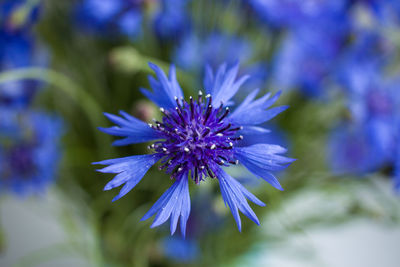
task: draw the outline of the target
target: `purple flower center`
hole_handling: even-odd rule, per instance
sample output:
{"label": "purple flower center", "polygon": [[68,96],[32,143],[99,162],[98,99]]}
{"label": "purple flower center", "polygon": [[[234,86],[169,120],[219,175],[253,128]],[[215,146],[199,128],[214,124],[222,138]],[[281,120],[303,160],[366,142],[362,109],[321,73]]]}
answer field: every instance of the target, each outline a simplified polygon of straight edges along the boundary
{"label": "purple flower center", "polygon": [[161,122],[155,121],[155,124],[150,124],[151,127],[159,132],[165,139],[164,141],[157,141],[149,147],[155,150],[156,152],[164,155],[160,169],[164,169],[175,178],[183,174],[190,174],[196,185],[207,176],[215,178],[212,166],[221,165],[237,164],[238,162],[234,160],[232,148],[238,140],[244,137],[235,135],[241,128],[230,123],[224,120],[229,113],[229,107],[224,109],[222,103],[219,108],[214,108],[211,104],[213,99],[208,94],[204,99],[201,92],[199,92],[198,100],[194,100],[191,96],[189,102],[176,98],[177,108],[168,110],[160,109],[164,116]]}

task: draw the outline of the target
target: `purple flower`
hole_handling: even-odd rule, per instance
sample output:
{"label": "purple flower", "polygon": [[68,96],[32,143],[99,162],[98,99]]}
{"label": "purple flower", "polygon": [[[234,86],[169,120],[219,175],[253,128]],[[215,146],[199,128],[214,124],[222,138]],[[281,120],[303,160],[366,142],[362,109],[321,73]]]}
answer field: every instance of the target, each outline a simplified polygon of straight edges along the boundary
{"label": "purple flower", "polygon": [[160,9],[155,16],[154,21],[154,28],[156,33],[159,38],[164,39],[170,39],[177,40],[184,35],[190,30],[191,26],[191,22],[186,10],[189,0],[160,0]]}
{"label": "purple flower", "polygon": [[381,167],[384,159],[384,152],[375,141],[373,129],[363,125],[359,126],[349,124],[336,127],[338,128],[334,129],[330,137],[328,149],[329,162],[333,171],[338,174],[344,174],[342,173],[361,175],[374,171]]}
{"label": "purple flower", "polygon": [[318,96],[323,95],[323,91],[326,86],[326,81],[329,77],[334,66],[335,61],[339,54],[343,43],[343,36],[325,32],[326,31],[304,28],[300,28],[288,33],[287,37],[285,38],[281,47],[276,54],[274,60],[273,76],[277,87],[288,89],[298,88],[304,93],[309,96]]}
{"label": "purple flower", "polygon": [[175,49],[173,57],[174,61],[182,69],[196,73],[200,77],[206,65],[210,65],[213,69],[226,62],[230,67],[237,62],[241,62],[241,67],[238,73],[248,73],[250,76],[238,98],[243,99],[240,95],[246,94],[256,88],[263,88],[267,79],[267,71],[268,67],[266,63],[259,61],[255,52],[255,49],[249,40],[245,38],[216,31],[203,37],[196,33],[187,34]]}
{"label": "purple flower", "polygon": [[241,163],[257,177],[265,180],[278,189],[283,190],[277,179],[271,172],[284,169],[295,160],[279,155],[287,151],[278,145],[264,144],[240,147],[241,140],[248,134],[266,131],[258,125],[271,119],[288,107],[283,106],[267,109],[278,99],[279,94],[272,97],[268,93],[255,101],[258,90],[254,90],[232,113],[230,107],[232,98],[247,79],[247,75],[236,79],[239,68],[238,64],[228,69],[224,63],[215,74],[211,68],[207,68],[204,84],[206,95],[200,91],[197,97],[191,97],[186,101],[177,80],[174,66],[170,66],[169,79],[158,66],[149,63],[159,79],[149,78],[153,92],[142,88],[142,93],[159,106],[163,116],[162,120],[149,125],[136,119],[124,112],[120,112],[122,117],[106,114],[109,119],[118,126],[100,129],[106,133],[124,138],[113,143],[117,146],[156,140],[148,149],[154,150],[153,154],[133,156],[102,161],[94,164],[110,165],[98,171],[118,174],[105,187],[105,191],[125,184],[114,200],[119,199],[131,190],[140,181],[151,166],[161,159],[160,169],[164,169],[176,182],[167,190],[144,216],[141,220],[145,220],[156,214],[152,227],[158,226],[171,218],[171,235],[175,232],[180,217],[181,234],[185,235],[187,222],[190,211],[190,201],[188,183],[189,177],[197,184],[209,177],[219,180],[222,197],[231,210],[240,231],[241,221],[239,215],[239,210],[256,223],[259,224],[258,218],[248,204],[247,199],[260,206],[266,205],[221,168]]}
{"label": "purple flower", "polygon": [[111,34],[116,32],[126,36],[132,39],[136,39],[141,35],[142,27],[142,15],[143,1],[141,0],[126,1],[122,0],[84,0],[81,5],[77,6],[76,13],[78,22],[86,29],[98,33],[104,34],[105,32]]}
{"label": "purple flower", "polygon": [[[23,67],[37,66],[44,65],[47,61],[47,54],[42,47],[37,44],[32,32],[32,26],[37,20],[37,15],[39,6],[28,1],[5,1],[0,8],[0,37],[0,71],[7,71]],[[19,80],[17,81],[7,82],[0,84],[0,104],[11,106],[25,106],[30,103],[33,96],[37,90],[39,82],[31,80]]]}
{"label": "purple flower", "polygon": [[192,239],[185,239],[181,237],[167,237],[162,240],[162,246],[164,253],[168,258],[177,262],[183,263],[187,263],[194,262],[200,255],[200,250],[197,241]]}
{"label": "purple flower", "polygon": [[293,0],[245,0],[258,16],[263,21],[275,27],[297,27],[300,25],[308,24],[314,28],[319,26],[312,23],[318,21],[318,23],[329,20],[335,20],[340,23],[340,19],[343,19],[343,12],[345,9],[347,4],[347,0],[339,0],[335,1],[327,0],[305,0],[301,1]]}
{"label": "purple flower", "polygon": [[62,124],[59,118],[42,113],[19,109],[1,108],[0,113],[0,186],[1,190],[9,190],[18,194],[23,195],[43,192],[49,184],[54,181],[58,164],[60,157],[60,152],[59,143],[62,130]]}

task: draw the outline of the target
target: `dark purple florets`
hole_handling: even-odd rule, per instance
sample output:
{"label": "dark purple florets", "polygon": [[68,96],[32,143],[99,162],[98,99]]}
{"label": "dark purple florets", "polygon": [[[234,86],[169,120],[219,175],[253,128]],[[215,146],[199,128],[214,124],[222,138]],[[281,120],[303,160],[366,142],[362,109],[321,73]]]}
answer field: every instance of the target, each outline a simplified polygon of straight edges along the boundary
{"label": "dark purple florets", "polygon": [[175,178],[181,173],[191,173],[191,177],[197,184],[207,176],[215,178],[215,176],[210,168],[210,160],[221,166],[227,166],[239,163],[234,159],[233,150],[235,142],[243,137],[236,134],[241,128],[224,120],[229,113],[229,107],[223,108],[222,103],[219,108],[215,108],[211,105],[212,101],[211,95],[204,96],[200,90],[197,101],[190,97],[189,103],[176,97],[177,107],[167,110],[160,108],[164,116],[161,122],[155,121],[155,124],[150,124],[151,127],[157,131],[163,136],[165,140],[156,142],[149,147],[153,149],[158,153],[165,155],[160,169],[164,169]]}

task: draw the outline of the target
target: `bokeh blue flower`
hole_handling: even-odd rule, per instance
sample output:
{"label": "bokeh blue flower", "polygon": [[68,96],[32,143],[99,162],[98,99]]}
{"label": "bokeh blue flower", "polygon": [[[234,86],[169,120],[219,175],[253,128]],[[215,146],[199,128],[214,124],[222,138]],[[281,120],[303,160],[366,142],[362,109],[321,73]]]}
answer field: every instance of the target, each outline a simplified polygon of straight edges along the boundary
{"label": "bokeh blue flower", "polygon": [[0,186],[2,193],[10,191],[22,196],[34,194],[40,194],[46,192],[47,187],[55,181],[57,175],[57,171],[61,155],[60,145],[60,141],[63,131],[62,123],[60,118],[56,116],[24,109],[8,108],[1,108],[0,117],[0,167]]}

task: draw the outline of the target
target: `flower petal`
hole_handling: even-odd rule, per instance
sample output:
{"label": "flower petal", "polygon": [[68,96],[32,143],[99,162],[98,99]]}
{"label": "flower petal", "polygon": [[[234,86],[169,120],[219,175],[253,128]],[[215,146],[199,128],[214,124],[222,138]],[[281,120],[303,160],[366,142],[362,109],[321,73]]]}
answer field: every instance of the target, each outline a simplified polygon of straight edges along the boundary
{"label": "flower petal", "polygon": [[236,147],[234,150],[235,157],[251,172],[258,177],[263,179],[279,190],[283,190],[279,182],[274,175],[269,172],[274,171],[279,171],[284,169],[291,163],[296,160],[289,158],[277,154],[286,152],[286,149],[277,145],[263,144],[259,144],[246,147]]}
{"label": "flower petal", "polygon": [[153,129],[147,124],[135,118],[124,111],[120,111],[121,117],[107,113],[103,114],[111,121],[118,125],[113,127],[105,128],[99,127],[99,130],[111,135],[126,137],[116,141],[112,144],[118,146],[132,144],[145,142],[157,139],[161,138],[160,137],[157,132]]}
{"label": "flower petal", "polygon": [[253,91],[253,93],[249,95],[241,105],[229,116],[229,120],[233,123],[244,126],[245,125],[257,125],[265,122],[271,119],[280,113],[288,108],[288,106],[281,106],[273,108],[266,110],[280,97],[280,92],[279,92],[271,98],[269,99],[270,94],[269,93],[258,99],[253,101],[255,95]]}
{"label": "flower petal", "polygon": [[246,198],[247,198],[256,204],[262,206],[266,205],[258,199],[233,178],[220,168],[215,168],[214,172],[219,180],[221,192],[224,202],[228,205],[237,223],[239,231],[241,231],[241,222],[240,217],[238,211],[239,210],[258,225],[260,224],[258,219],[256,215],[247,202]]}
{"label": "flower petal", "polygon": [[97,171],[107,173],[118,173],[104,188],[104,190],[109,190],[113,188],[117,187],[125,183],[124,187],[123,187],[119,193],[113,200],[113,201],[117,200],[122,197],[138,184],[150,167],[154,165],[163,155],[157,154],[153,154],[149,155],[139,155],[121,158],[106,160],[98,162],[94,162],[93,164],[110,165]]}
{"label": "flower petal", "polygon": [[176,71],[174,65],[171,64],[169,74],[170,78],[168,79],[164,72],[156,65],[152,63],[149,63],[150,68],[152,68],[156,75],[158,80],[150,76],[149,80],[153,93],[147,90],[142,88],[141,91],[143,94],[160,107],[167,108],[174,108],[176,105],[175,97],[181,98],[183,95],[182,90],[179,85],[176,78]]}
{"label": "flower petal", "polygon": [[228,104],[230,99],[234,96],[239,89],[242,84],[250,77],[248,76],[243,76],[236,81],[236,77],[239,69],[239,64],[238,62],[231,68],[226,69],[226,64],[221,65],[218,70],[215,78],[210,68],[206,68],[206,76],[204,80],[204,84],[207,93],[211,94],[213,98],[212,105],[217,108],[222,102],[225,106]]}
{"label": "flower petal", "polygon": [[157,213],[157,214],[151,227],[156,227],[162,224],[166,221],[171,217],[171,223],[170,227],[171,235],[175,232],[179,218],[180,218],[181,228],[182,235],[185,236],[186,230],[186,225],[190,212],[190,200],[188,184],[188,178],[186,172],[185,174],[179,177],[175,182],[156,202],[151,208],[143,217],[141,220],[146,220],[152,216]]}

